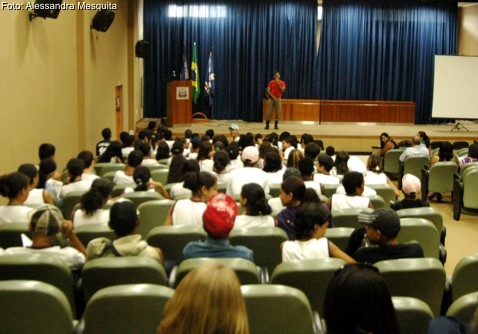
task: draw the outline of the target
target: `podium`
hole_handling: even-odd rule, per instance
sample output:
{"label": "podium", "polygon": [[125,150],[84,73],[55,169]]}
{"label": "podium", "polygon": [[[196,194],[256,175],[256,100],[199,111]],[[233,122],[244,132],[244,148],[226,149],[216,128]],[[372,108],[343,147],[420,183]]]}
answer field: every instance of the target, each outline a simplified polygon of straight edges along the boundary
{"label": "podium", "polygon": [[177,81],[172,81],[167,84],[167,125],[170,127],[175,124],[192,123],[192,86],[191,81],[187,80],[175,80]]}

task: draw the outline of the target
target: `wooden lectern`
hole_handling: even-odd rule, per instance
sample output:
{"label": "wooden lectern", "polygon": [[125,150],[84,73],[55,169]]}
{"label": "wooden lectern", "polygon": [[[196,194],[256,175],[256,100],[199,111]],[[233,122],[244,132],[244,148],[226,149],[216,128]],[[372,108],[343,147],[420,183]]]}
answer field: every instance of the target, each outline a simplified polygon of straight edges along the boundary
{"label": "wooden lectern", "polygon": [[192,123],[192,86],[191,81],[187,80],[175,80],[177,81],[172,81],[167,84],[167,125],[171,127],[175,124]]}

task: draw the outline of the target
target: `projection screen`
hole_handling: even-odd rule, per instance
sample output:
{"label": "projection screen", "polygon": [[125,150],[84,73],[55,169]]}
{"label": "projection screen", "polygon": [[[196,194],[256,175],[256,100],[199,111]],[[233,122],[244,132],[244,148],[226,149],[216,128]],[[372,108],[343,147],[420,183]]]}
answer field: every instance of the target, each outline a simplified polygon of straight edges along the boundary
{"label": "projection screen", "polygon": [[464,56],[449,56],[435,55],[434,85],[432,117],[437,118],[472,119],[478,119],[478,57]]}

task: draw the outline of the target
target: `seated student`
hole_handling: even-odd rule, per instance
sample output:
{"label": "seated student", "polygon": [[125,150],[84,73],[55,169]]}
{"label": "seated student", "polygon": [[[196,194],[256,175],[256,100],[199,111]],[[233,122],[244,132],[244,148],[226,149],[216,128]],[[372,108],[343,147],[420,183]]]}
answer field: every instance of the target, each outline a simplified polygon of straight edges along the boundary
{"label": "seated student", "polygon": [[63,182],[51,179],[56,172],[57,166],[55,161],[49,158],[41,160],[39,164],[39,168],[38,172],[39,178],[37,186],[38,189],[44,189],[50,193],[52,198],[58,207],[62,208],[62,201],[59,196],[62,185],[63,187]]}
{"label": "seated student", "polygon": [[233,229],[238,210],[236,202],[229,196],[223,193],[218,193],[209,200],[203,215],[203,226],[208,235],[205,241],[197,241],[188,243],[183,250],[183,255],[185,259],[192,258],[206,257],[217,258],[231,258],[238,257],[253,261],[253,251],[243,246],[231,246],[229,239],[229,232]]}
{"label": "seated student", "polygon": [[122,146],[121,142],[117,141],[112,141],[105,150],[103,154],[99,157],[98,162],[101,163],[123,163],[124,161],[122,154]]}
{"label": "seated student", "polygon": [[122,184],[127,184],[134,183],[133,174],[136,168],[142,164],[143,158],[143,154],[138,150],[134,150],[129,153],[127,165],[125,166],[124,170],[116,172],[113,179],[113,183],[117,185]]}
{"label": "seated student", "polygon": [[137,228],[141,222],[134,204],[128,201],[117,202],[111,207],[110,212],[109,226],[115,233],[117,238],[113,241],[106,238],[97,238],[90,241],[86,250],[86,256],[87,260],[102,257],[129,256],[141,256],[150,257],[160,262],[163,262],[163,256],[162,251],[158,248],[149,246],[146,241],[141,240],[141,235],[136,233]]}
{"label": "seated student", "polygon": [[393,210],[397,211],[401,209],[423,207],[429,207],[429,204],[417,197],[421,190],[421,183],[420,179],[415,176],[411,174],[405,174],[402,179],[402,192],[404,195],[404,199],[396,202],[390,205]]}
{"label": "seated student", "polygon": [[29,218],[28,214],[32,211],[32,208],[25,206],[24,203],[30,194],[28,189],[29,182],[28,177],[24,174],[20,172],[14,172],[0,177],[0,194],[8,199],[7,205],[0,206],[0,225],[5,223],[28,222]]}
{"label": "seated student", "polygon": [[340,178],[334,175],[329,174],[334,166],[334,162],[332,158],[328,155],[319,155],[317,159],[318,164],[316,168],[317,172],[314,176],[314,182],[318,182],[322,185],[329,184],[336,185],[340,184]]}
{"label": "seated student", "polygon": [[430,162],[430,166],[436,163],[437,162],[451,161],[454,157],[453,152],[453,145],[448,141],[442,141],[439,148],[438,153],[431,158]]}
{"label": "seated student", "polygon": [[124,159],[128,158],[129,154],[135,149],[134,146],[134,139],[135,141],[134,135],[128,134],[127,134],[123,136],[122,141],[122,155],[123,159]]}
{"label": "seated student", "polygon": [[[288,161],[289,155],[292,151],[296,149],[297,143],[296,137],[292,137],[289,132],[284,131],[281,135],[281,139],[283,155],[283,160]],[[290,167],[295,167],[293,166],[287,166]]]}
{"label": "seated student", "polygon": [[[273,212],[276,214],[285,209],[285,207],[282,203],[280,197],[273,197],[268,200],[268,203],[271,207]],[[281,183],[286,179],[291,176],[295,176],[301,179],[301,175],[299,170],[295,168],[291,167],[290,168],[286,168],[283,174]]]}
{"label": "seated student", "polygon": [[160,164],[159,163],[156,159],[151,156],[151,146],[149,143],[141,142],[137,144],[137,149],[142,152],[143,156],[143,159],[141,165],[144,166],[157,166]]}
{"label": "seated student", "polygon": [[364,333],[385,334],[399,334],[400,330],[390,292],[384,279],[375,267],[359,263],[354,265],[347,265],[338,271],[331,280],[326,291],[324,303],[324,316],[327,333],[336,334]]}
{"label": "seated student", "polygon": [[63,185],[60,192],[60,196],[63,200],[69,192],[78,191],[87,191],[91,188],[92,180],[82,180],[81,177],[83,173],[84,168],[84,164],[82,160],[75,158],[69,160],[67,164],[67,168],[69,176],[68,181],[67,179],[67,184]]}
{"label": "seated student", "polygon": [[424,145],[421,144],[421,138],[416,136],[412,138],[412,145],[414,146],[408,147],[407,147],[399,157],[399,162],[403,162],[408,158],[413,156],[414,157],[425,157],[429,158],[429,152],[428,148]]}
{"label": "seated student", "polygon": [[203,265],[187,274],[176,289],[174,295],[170,298],[165,307],[165,315],[158,327],[158,333],[165,334],[192,333],[224,333],[245,334],[249,333],[247,314],[244,300],[241,292],[239,280],[233,270],[221,264],[211,262]]}
{"label": "seated student", "polygon": [[299,169],[306,188],[311,188],[315,190],[319,196],[322,195],[322,187],[320,183],[316,181],[313,180],[313,173],[315,169],[314,163],[312,159],[306,158],[304,158],[299,161],[298,169]]}
{"label": "seated student", "polygon": [[336,193],[331,196],[327,201],[327,205],[332,212],[343,209],[352,208],[365,208],[372,207],[372,205],[369,198],[363,196],[364,188],[364,178],[362,173],[356,172],[347,172],[344,176],[342,183],[346,193],[344,194]]}
{"label": "seated student", "polygon": [[112,192],[113,186],[112,182],[108,179],[103,178],[99,178],[94,180],[90,189],[82,196],[80,201],[81,207],[73,213],[73,223],[75,228],[89,224],[102,224],[107,225],[109,220],[109,209],[102,209],[107,202]]}
{"label": "seated student", "polygon": [[275,226],[274,219],[271,215],[272,210],[266,199],[264,191],[261,186],[255,183],[248,183],[243,186],[240,197],[240,205],[245,208],[244,214],[237,216],[234,225],[234,229],[252,227],[271,227]]}
{"label": "seated student", "polygon": [[350,158],[348,153],[344,151],[338,151],[335,156],[334,167],[331,169],[330,174],[335,176],[341,178],[349,171],[348,162]]}
{"label": "seated student", "polygon": [[281,245],[282,255],[282,261],[285,262],[308,259],[319,259],[332,257],[339,258],[349,263],[354,263],[355,261],[334,244],[324,237],[326,232],[330,213],[320,203],[314,202],[309,202],[301,205],[295,216],[294,225],[296,240],[283,242]]}
{"label": "seated student", "polygon": [[95,163],[94,161],[94,157],[92,152],[87,150],[83,150],[85,151],[81,151],[78,155],[77,158],[82,160],[84,164],[84,168],[83,173],[81,177],[82,180],[87,180],[92,181],[100,177],[95,173],[94,168]]}
{"label": "seated student", "polygon": [[[176,199],[176,197],[181,196],[184,198],[191,197],[192,194],[191,190],[184,187],[184,181],[186,173],[190,172],[194,172],[199,173],[200,169],[197,160],[193,159],[186,159],[183,161],[179,155],[173,158],[171,166],[169,170],[168,177],[168,183],[174,183],[171,187],[169,191],[171,199]],[[174,167],[176,170],[172,171]],[[177,182],[170,182],[175,181]]]}
{"label": "seated student", "polygon": [[304,149],[304,157],[311,159],[313,161],[315,161],[319,155],[321,150],[320,146],[314,142],[310,142],[308,143],[307,143]]}
{"label": "seated student", "polygon": [[[32,244],[28,247],[14,247],[6,249],[3,254],[5,255],[14,254],[29,254],[38,253],[47,254],[64,260],[72,270],[80,270],[85,262],[84,247],[73,231],[73,225],[71,221],[64,220],[58,208],[50,205],[43,205],[32,212],[29,228],[32,233]],[[61,232],[67,239],[72,246],[65,247],[55,246],[55,242],[56,236]]]}
{"label": "seated student", "polygon": [[215,176],[208,172],[187,172],[184,177],[184,187],[190,190],[192,194],[192,197],[187,199],[181,199],[175,202],[165,220],[165,225],[202,225],[202,219],[203,213],[206,208],[206,202],[217,193],[217,180]]}
{"label": "seated student", "polygon": [[[55,160],[56,147],[52,144],[48,143],[43,143],[39,146],[38,153],[40,161],[44,159],[50,159]],[[52,177],[52,179],[59,181],[61,181],[61,173],[57,172],[56,171]]]}
{"label": "seated student", "polygon": [[[417,243],[407,243],[405,244],[399,243],[397,237],[400,230],[400,220],[395,211],[390,208],[381,208],[374,211],[372,209],[361,211],[358,218],[360,223],[365,225],[364,229],[359,228],[354,231],[351,236],[346,251],[352,253],[352,257],[359,262],[375,263],[384,260],[404,258],[420,258],[424,257],[423,248]],[[366,237],[372,245],[376,245],[379,247],[357,247],[357,245],[361,245],[362,241],[359,237]],[[354,247],[359,248],[354,251]]]}
{"label": "seated student", "polygon": [[99,141],[96,145],[96,154],[97,160],[104,153],[111,142],[112,133],[110,128],[104,128],[101,133],[103,140]]}
{"label": "seated student", "polygon": [[200,168],[201,171],[205,171],[208,172],[213,173],[213,170],[214,162],[212,159],[215,153],[213,145],[208,141],[202,141],[200,145],[199,146],[197,158],[196,158],[199,164]]}
{"label": "seated student", "polygon": [[395,185],[383,171],[382,162],[382,157],[379,155],[370,155],[367,161],[367,172],[365,173],[364,180],[365,186],[369,185],[382,184],[387,184],[391,186],[394,190],[396,197],[400,196],[400,193],[398,189]]}
{"label": "seated student", "polygon": [[19,166],[18,171],[24,173],[29,179],[29,193],[28,197],[24,203],[24,205],[32,205],[43,204],[47,203],[50,204],[54,204],[53,196],[49,192],[44,189],[37,188],[39,180],[39,174],[38,170],[36,166],[32,164],[23,164]]}
{"label": "seated student", "polygon": [[[230,172],[228,168],[230,161],[229,155],[226,150],[222,149],[216,151],[213,158],[214,165],[213,166],[214,175],[218,178],[218,183],[227,185],[229,181],[230,177]],[[220,143],[222,142],[218,142],[216,143]]]}
{"label": "seated student", "polygon": [[263,166],[262,170],[267,174],[268,184],[277,184],[282,182],[285,169],[283,164],[279,153],[277,149],[271,147],[266,150],[263,162]]}
{"label": "seated student", "polygon": [[398,146],[392,138],[393,137],[389,136],[386,132],[384,132],[380,134],[380,150],[379,154],[382,158],[384,157],[386,152],[392,149],[394,149],[398,147]]}
{"label": "seated student", "polygon": [[281,185],[279,198],[282,204],[285,208],[275,217],[275,225],[282,229],[287,233],[289,240],[295,240],[296,238],[294,227],[294,222],[295,216],[302,203],[306,188],[302,179],[295,176],[292,176],[285,178]]}
{"label": "seated student", "polygon": [[155,181],[151,179],[151,172],[149,168],[144,166],[139,166],[134,169],[133,175],[133,179],[137,186],[133,189],[128,187],[124,189],[124,193],[139,192],[143,191],[154,192],[158,192],[162,196],[167,199],[169,198],[169,194],[162,184],[162,183]]}
{"label": "seated student", "polygon": [[461,168],[466,164],[472,162],[477,162],[478,160],[478,144],[475,143],[475,144],[470,145],[468,149],[468,155],[459,158],[458,163],[458,167]]}

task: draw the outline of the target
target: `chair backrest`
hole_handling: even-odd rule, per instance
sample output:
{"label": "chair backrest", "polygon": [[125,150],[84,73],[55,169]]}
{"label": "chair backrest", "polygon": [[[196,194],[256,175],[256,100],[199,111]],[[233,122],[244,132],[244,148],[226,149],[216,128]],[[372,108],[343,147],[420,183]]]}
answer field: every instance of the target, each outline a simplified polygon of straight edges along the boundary
{"label": "chair backrest", "polygon": [[275,267],[282,262],[282,256],[280,246],[282,243],[288,240],[287,234],[281,229],[277,227],[255,227],[253,228],[232,229],[230,236],[230,241],[232,245],[241,245],[247,247],[253,251],[254,261],[257,266],[263,267],[267,268],[268,273],[271,274]]}
{"label": "chair backrest", "polygon": [[423,218],[400,218],[400,231],[398,235],[398,241],[402,243],[413,241],[417,241],[422,247],[425,257],[430,257],[439,259],[440,247],[440,236],[433,223]]}
{"label": "chair backrest", "polygon": [[48,254],[13,254],[0,256],[0,280],[34,280],[47,283],[59,289],[65,296],[70,305],[71,313],[75,316],[76,312],[74,288],[74,280],[71,270],[65,261]]}
{"label": "chair backrest", "polygon": [[107,172],[102,174],[101,177],[109,180],[113,183],[114,177],[117,171],[109,171]]}
{"label": "chair backrest", "polygon": [[129,257],[109,257],[99,258],[87,261],[81,272],[82,286],[86,302],[92,297],[94,293],[103,288],[110,286],[125,284],[131,284],[146,283],[162,285],[167,285],[167,278],[165,270],[161,264],[156,260],[151,258],[138,256],[133,256]]}
{"label": "chair backrest", "polygon": [[335,193],[339,185],[340,184],[324,184],[324,188],[323,195],[329,198]]}
{"label": "chair backrest", "polygon": [[466,148],[466,150],[469,146],[469,142],[465,141],[456,141],[452,143],[453,149],[454,150],[458,150]]}
{"label": "chair backrest", "polygon": [[129,193],[128,193],[121,195],[121,198],[125,198],[131,201],[135,206],[137,208],[143,203],[150,201],[164,199],[160,194],[156,192],[144,191],[137,191]]}
{"label": "chair backrest", "polygon": [[151,171],[151,178],[155,181],[159,182],[164,185],[168,184],[167,183],[167,178],[169,171],[169,169],[157,169]]}
{"label": "chair backrest", "polygon": [[135,189],[137,185],[134,183],[125,183],[123,184],[118,184],[114,185],[111,195],[113,197],[118,197],[122,195],[123,195],[125,188],[130,188]]}
{"label": "chair backrest", "polygon": [[81,198],[85,192],[86,191],[71,191],[73,192],[68,192],[63,199],[63,214],[65,218],[66,219],[70,220],[71,219],[71,215],[76,204],[80,203],[81,199]]}
{"label": "chair backrest", "polygon": [[358,214],[361,210],[362,209],[352,208],[348,208],[350,209],[345,209],[337,210],[332,212],[332,220],[335,227],[343,227],[356,228],[360,226],[361,226],[358,221]]}
{"label": "chair backrest", "polygon": [[146,238],[149,245],[161,248],[161,249],[166,260],[171,260],[178,264],[183,260],[183,249],[189,242],[203,240],[208,236],[202,226],[192,225],[169,225],[167,226],[157,226],[150,230]]}
{"label": "chair backrest", "polygon": [[163,225],[171,207],[173,206],[174,202],[173,200],[165,199],[155,200],[145,202],[139,205],[138,209],[141,221],[137,231],[144,239],[148,235],[149,231],[155,227],[161,226]]}
{"label": "chair backrest", "polygon": [[99,223],[98,224],[94,223],[95,224],[88,224],[82,225],[76,228],[75,229],[75,233],[84,246],[86,247],[91,240],[102,237],[112,240],[116,238],[115,232],[109,228],[109,226],[105,224]]}
{"label": "chair backrest", "polygon": [[175,292],[169,287],[151,284],[129,284],[108,287],[101,289],[91,298],[86,307],[81,326],[84,334],[93,333],[155,333],[158,325],[164,317],[164,309],[165,305]]}
{"label": "chair backrest", "polygon": [[432,258],[414,258],[412,259],[399,259],[380,261],[373,265],[378,268],[386,282],[393,297],[395,296],[415,297],[427,303],[435,316],[439,316],[444,291],[446,276],[444,268],[438,259]]}
{"label": "chair backrest", "polygon": [[477,309],[478,291],[477,291],[463,295],[455,300],[452,304],[447,310],[446,315],[453,317],[465,323],[469,323],[473,318],[475,313]]}
{"label": "chair backrest", "polygon": [[478,291],[478,280],[476,279],[478,276],[478,253],[472,255],[466,256],[460,259],[453,271],[451,280],[452,292],[452,300],[454,301],[466,294],[473,292]]}
{"label": "chair backrest", "polygon": [[385,153],[384,158],[383,168],[385,173],[390,176],[395,177],[398,175],[398,163],[400,155],[403,153],[404,149],[391,149]]}
{"label": "chair backrest", "polygon": [[453,175],[457,172],[458,168],[456,163],[450,161],[446,162],[444,161],[442,162],[438,162],[432,165],[429,170],[428,187],[428,192],[435,192],[440,193],[453,191]]}
{"label": "chair backrest", "polygon": [[460,170],[460,176],[462,176],[468,171],[472,169],[474,169],[478,167],[478,162],[470,162],[463,165]]}
{"label": "chair backrest", "polygon": [[31,239],[31,233],[29,230],[29,223],[25,222],[21,223],[7,223],[0,225],[0,247],[5,249],[11,247],[23,246],[22,240],[21,238],[21,234],[25,234],[27,236]]}
{"label": "chair backrest", "polygon": [[314,311],[318,311],[319,315],[323,313],[323,305],[325,297],[325,293],[328,285],[337,270],[341,268],[345,263],[343,260],[335,258],[328,258],[324,259],[304,260],[299,261],[287,262],[282,263],[277,266],[272,274],[271,279],[271,284],[280,284],[294,287],[305,293],[311,306]]}
{"label": "chair backrest", "polygon": [[110,162],[102,162],[100,163],[96,163],[94,164],[94,168],[95,174],[99,176],[101,175],[101,171],[103,167],[113,164]]}
{"label": "chair backrest", "polygon": [[267,284],[262,284],[258,285],[247,285],[241,286],[241,290],[244,297],[247,310],[250,334],[273,333],[277,334],[290,333],[300,333],[302,334],[315,333],[313,319],[312,311],[306,296],[303,292],[295,288],[283,285]]}
{"label": "chair backrest", "polygon": [[326,230],[325,237],[327,238],[333,243],[337,246],[344,252],[348,244],[351,233],[355,230],[351,227],[335,227],[333,228],[329,228]]}
{"label": "chair backrest", "polygon": [[279,197],[281,185],[281,183],[274,183],[269,185],[269,194],[273,197]]}
{"label": "chair backrest", "polygon": [[385,207],[389,207],[390,205],[389,203],[385,203],[384,199],[379,195],[378,194],[376,195],[367,196],[372,204],[374,209],[384,208]]}
{"label": "chair backrest", "polygon": [[395,194],[395,190],[388,184],[371,184],[367,186],[375,190],[380,197],[384,200],[385,206],[389,207],[391,203],[395,202],[396,198]]}
{"label": "chair backrest", "polygon": [[403,175],[407,174],[411,174],[415,176],[420,179],[421,177],[421,170],[424,166],[425,165],[429,166],[429,158],[427,157],[412,156],[407,158],[404,162],[404,164]]}
{"label": "chair backrest", "polygon": [[46,332],[50,334],[64,334],[73,332],[73,317],[68,300],[62,292],[56,287],[43,282],[31,280],[5,280],[0,282],[0,315],[1,333],[18,334],[38,332]]}
{"label": "chair backrest", "polygon": [[476,186],[478,183],[478,168],[473,168],[463,174],[463,207],[471,209],[478,209],[478,187]]}
{"label": "chair backrest", "polygon": [[427,333],[429,321],[433,318],[433,314],[429,306],[421,300],[411,297],[405,297],[393,296],[392,301],[397,317],[401,333]]}
{"label": "chair backrest", "polygon": [[104,178],[105,174],[115,172],[120,170],[124,170],[126,165],[121,163],[110,163],[108,164],[103,166],[100,171],[100,176]]}
{"label": "chair backrest", "polygon": [[[433,223],[440,234],[446,233],[443,231],[446,231],[445,226],[443,223],[443,217],[441,213],[438,209],[431,207],[422,207],[418,208],[412,208],[402,209],[397,211],[397,215],[401,218],[422,218],[427,220]],[[445,239],[442,236],[441,239]]]}
{"label": "chair backrest", "polygon": [[237,275],[241,284],[241,285],[248,284],[257,284],[261,283],[260,280],[259,270],[253,262],[242,258],[193,258],[182,261],[178,266],[174,282],[174,286],[177,287],[184,277],[192,270],[199,267],[204,264],[210,262],[216,262],[232,269]]}

